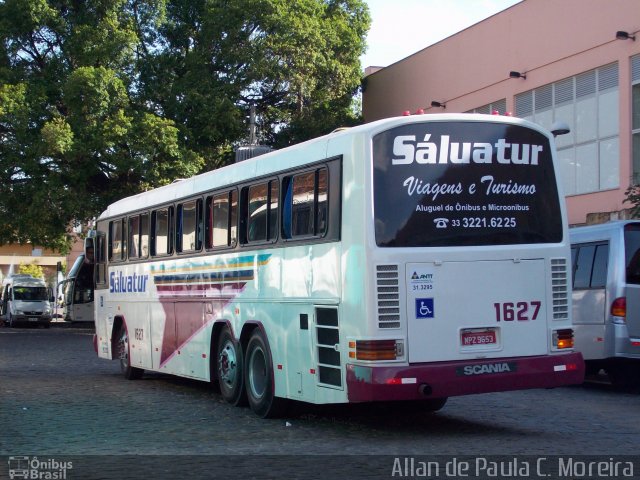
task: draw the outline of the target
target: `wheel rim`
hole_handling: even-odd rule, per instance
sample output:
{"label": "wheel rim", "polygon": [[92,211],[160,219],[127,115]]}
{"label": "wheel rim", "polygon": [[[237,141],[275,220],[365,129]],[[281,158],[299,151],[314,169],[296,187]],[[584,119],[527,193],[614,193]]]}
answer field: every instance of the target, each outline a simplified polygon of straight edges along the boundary
{"label": "wheel rim", "polygon": [[128,355],[128,336],[126,330],[120,335],[119,346],[119,352],[118,352],[121,366],[124,370],[129,366]]}
{"label": "wheel rim", "polygon": [[263,397],[266,391],[268,383],[267,363],[264,351],[261,347],[257,346],[252,351],[249,359],[248,372],[248,386],[253,397],[259,399]]}
{"label": "wheel rim", "polygon": [[219,377],[221,380],[227,387],[232,388],[236,382],[238,372],[237,357],[235,348],[231,341],[227,341],[221,350],[218,363]]}

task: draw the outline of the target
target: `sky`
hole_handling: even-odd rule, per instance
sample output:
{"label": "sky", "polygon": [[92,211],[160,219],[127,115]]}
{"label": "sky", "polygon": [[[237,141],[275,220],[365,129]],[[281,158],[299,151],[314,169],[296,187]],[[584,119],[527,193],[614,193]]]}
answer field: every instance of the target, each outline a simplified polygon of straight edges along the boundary
{"label": "sky", "polygon": [[371,27],[367,37],[367,51],[361,58],[362,69],[368,66],[387,66],[454,34],[519,2],[521,0],[365,0],[369,7],[372,21]]}

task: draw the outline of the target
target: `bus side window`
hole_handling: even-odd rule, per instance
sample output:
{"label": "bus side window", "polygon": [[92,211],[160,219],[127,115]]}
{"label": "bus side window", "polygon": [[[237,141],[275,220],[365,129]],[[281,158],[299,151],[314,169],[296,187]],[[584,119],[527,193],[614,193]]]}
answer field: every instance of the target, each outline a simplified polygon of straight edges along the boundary
{"label": "bus side window", "polygon": [[96,276],[96,284],[106,284],[106,269],[105,238],[103,233],[99,232],[96,238],[95,247]]}
{"label": "bus side window", "polygon": [[129,218],[129,258],[135,258],[139,257],[139,250],[140,228],[140,216],[134,216]]}
{"label": "bus side window", "polygon": [[243,196],[246,200],[243,207],[243,224],[246,228],[245,235],[245,241],[249,243],[254,242],[276,241],[278,234],[277,230],[278,220],[279,196],[279,185],[278,180],[272,180],[267,182],[250,186],[243,190]]}
{"label": "bus side window", "polygon": [[283,201],[283,232],[284,238],[306,237],[313,236],[322,236],[327,232],[328,210],[328,172],[325,167],[314,171],[308,172],[285,178],[285,193]]}
{"label": "bus side window", "polygon": [[607,243],[601,244],[593,244],[581,245],[572,247],[572,260],[574,267],[574,273],[573,288],[577,290],[581,289],[598,288],[605,288],[607,276],[607,268],[609,252],[609,247]]}
{"label": "bus side window", "polygon": [[159,256],[171,254],[173,250],[171,230],[173,206],[167,208],[159,209],[152,212],[152,226],[151,224],[152,235],[151,244],[153,256]]}
{"label": "bus side window", "polygon": [[590,285],[591,288],[605,288],[607,279],[607,268],[609,252],[609,248],[608,244],[603,244],[601,245],[597,245],[595,253]]}
{"label": "bus side window", "polygon": [[128,229],[129,233],[129,239],[128,243],[129,249],[129,258],[134,259],[148,257],[149,225],[149,216],[147,212],[136,216],[129,217]]}
{"label": "bus side window", "polygon": [[292,177],[286,177],[283,183],[285,192],[283,200],[282,215],[282,223],[283,237],[289,240],[292,236],[291,234],[292,224],[292,208],[293,186]]}
{"label": "bus side window", "polygon": [[108,243],[109,250],[109,261],[120,261],[126,258],[126,247],[125,224],[125,219],[120,219],[109,222],[109,245]]}
{"label": "bus side window", "polygon": [[207,209],[206,248],[211,249],[211,248],[234,247],[237,241],[237,190],[232,191],[210,197],[207,200]]}
{"label": "bus side window", "polygon": [[248,242],[264,241],[267,237],[267,183],[249,186],[248,193],[247,231],[246,236]]}
{"label": "bus side window", "polygon": [[176,243],[178,252],[188,252],[200,250],[201,246],[201,200],[199,199],[179,204],[176,222]]}
{"label": "bus side window", "polygon": [[595,250],[595,245],[584,245],[579,248],[577,254],[574,284],[574,289],[584,289],[589,288]]}
{"label": "bus side window", "polygon": [[316,214],[316,220],[315,235],[322,236],[327,231],[328,189],[328,172],[326,168],[323,168],[317,171],[316,205],[317,203]]}
{"label": "bus side window", "polygon": [[149,254],[149,214],[145,213],[140,215],[140,241],[139,256],[142,258],[147,258]]}
{"label": "bus side window", "polygon": [[268,240],[273,240],[277,239],[279,208],[279,183],[276,179],[269,182],[268,211],[269,209],[268,218],[268,226],[267,236]]}
{"label": "bus side window", "polygon": [[238,194],[237,190],[233,190],[231,193],[230,224],[229,241],[229,246],[235,246],[238,241]]}

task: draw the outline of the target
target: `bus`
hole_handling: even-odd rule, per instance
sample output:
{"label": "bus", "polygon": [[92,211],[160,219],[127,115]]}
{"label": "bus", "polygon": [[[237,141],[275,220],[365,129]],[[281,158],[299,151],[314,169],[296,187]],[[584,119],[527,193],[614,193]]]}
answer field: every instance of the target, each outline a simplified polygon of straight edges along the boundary
{"label": "bus", "polygon": [[93,301],[94,289],[94,281],[93,277],[94,273],[93,259],[93,240],[85,240],[85,253],[80,254],[74,262],[66,278],[58,284],[57,290],[61,297],[62,315],[65,322],[94,322],[94,305]]}
{"label": "bus", "polygon": [[623,387],[632,387],[640,384],[640,220],[625,220],[571,228],[570,235],[573,271],[573,317],[575,328],[575,348],[583,354],[587,374],[596,375],[604,369],[612,384]]}
{"label": "bus", "polygon": [[90,247],[95,248],[95,348],[100,358],[119,360],[124,377],[134,380],[150,370],[216,383],[224,400],[233,405],[247,404],[260,418],[284,415],[291,400],[313,404],[407,401],[427,411],[440,409],[451,396],[532,388],[549,388],[583,382],[585,362],[574,349],[571,318],[570,257],[565,207],[559,192],[553,136],[537,125],[512,117],[469,114],[442,114],[391,118],[340,131],[117,201],[100,214]]}

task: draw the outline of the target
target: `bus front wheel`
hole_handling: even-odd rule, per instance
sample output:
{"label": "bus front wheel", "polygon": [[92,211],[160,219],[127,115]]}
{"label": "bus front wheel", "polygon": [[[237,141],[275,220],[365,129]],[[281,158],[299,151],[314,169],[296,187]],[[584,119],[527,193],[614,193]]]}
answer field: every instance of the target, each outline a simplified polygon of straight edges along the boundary
{"label": "bus front wheel", "polygon": [[119,360],[122,373],[126,379],[131,380],[138,379],[142,377],[144,370],[136,367],[132,367],[130,363],[130,348],[127,329],[123,324],[118,335],[117,352],[117,356]]}
{"label": "bus front wheel", "polygon": [[275,418],[281,416],[285,411],[287,400],[275,396],[273,363],[267,345],[267,343],[261,330],[256,329],[252,334],[247,345],[245,361],[246,368],[245,373],[245,382],[248,402],[251,409],[259,416],[263,418]]}
{"label": "bus front wheel", "polygon": [[239,343],[234,340],[229,328],[224,328],[220,334],[217,351],[217,374],[220,391],[223,398],[227,403],[237,406],[241,404],[244,396],[243,369],[243,364],[242,351]]}

